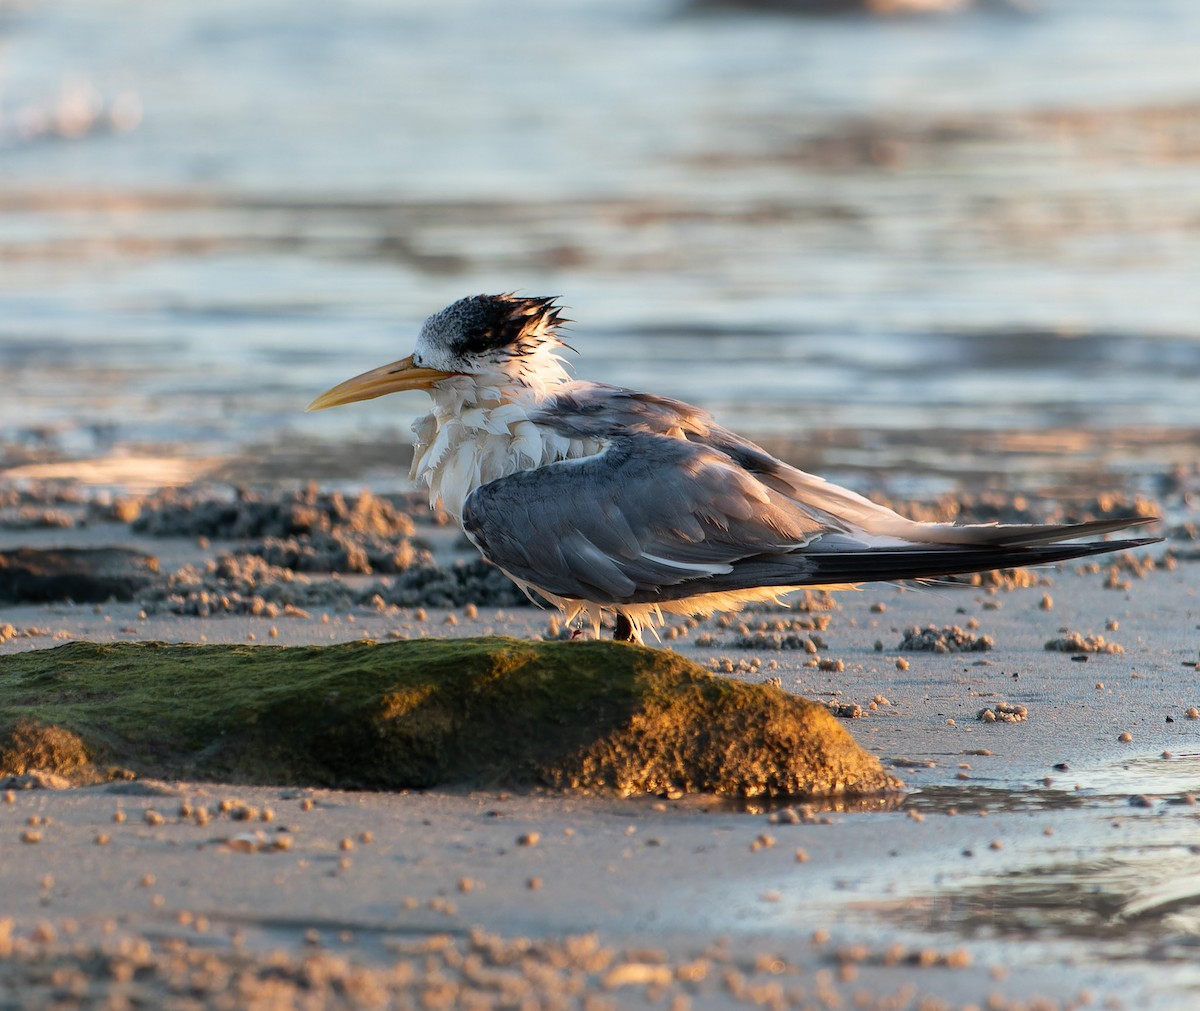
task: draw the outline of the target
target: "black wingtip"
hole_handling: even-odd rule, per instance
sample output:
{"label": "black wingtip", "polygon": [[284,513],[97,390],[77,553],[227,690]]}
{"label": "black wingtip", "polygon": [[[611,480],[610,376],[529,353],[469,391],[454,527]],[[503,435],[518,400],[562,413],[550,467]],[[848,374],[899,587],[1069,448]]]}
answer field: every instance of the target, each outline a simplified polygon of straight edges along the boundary
{"label": "black wingtip", "polygon": [[815,585],[911,579],[928,579],[1008,568],[1044,565],[1093,555],[1130,550],[1161,542],[1165,538],[1150,537],[1108,541],[1039,545],[1024,547],[958,547],[877,549],[849,552],[807,553],[804,559],[812,566],[803,583],[794,585]]}

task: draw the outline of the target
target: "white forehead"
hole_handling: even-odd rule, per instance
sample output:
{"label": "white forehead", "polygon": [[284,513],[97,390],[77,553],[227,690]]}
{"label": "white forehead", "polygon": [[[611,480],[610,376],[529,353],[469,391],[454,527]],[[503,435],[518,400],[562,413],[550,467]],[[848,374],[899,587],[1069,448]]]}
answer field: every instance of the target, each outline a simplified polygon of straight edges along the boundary
{"label": "white forehead", "polygon": [[422,324],[415,343],[414,356],[419,363],[426,366],[451,370],[453,366],[462,363],[466,337],[473,327],[479,326],[483,317],[473,299],[462,299],[431,315]]}

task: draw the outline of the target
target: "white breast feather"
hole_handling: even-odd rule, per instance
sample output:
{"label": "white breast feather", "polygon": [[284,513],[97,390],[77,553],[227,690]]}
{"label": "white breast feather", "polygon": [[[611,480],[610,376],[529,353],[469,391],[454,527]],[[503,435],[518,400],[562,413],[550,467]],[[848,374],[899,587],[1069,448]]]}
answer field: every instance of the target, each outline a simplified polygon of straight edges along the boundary
{"label": "white breast feather", "polygon": [[441,501],[443,507],[461,523],[463,505],[469,494],[481,485],[517,472],[566,459],[579,459],[593,455],[603,448],[596,439],[572,439],[530,421],[526,405],[510,402],[464,406],[462,390],[455,390],[445,403],[436,403],[434,411],[412,426],[417,439],[410,476],[429,485],[431,505]]}

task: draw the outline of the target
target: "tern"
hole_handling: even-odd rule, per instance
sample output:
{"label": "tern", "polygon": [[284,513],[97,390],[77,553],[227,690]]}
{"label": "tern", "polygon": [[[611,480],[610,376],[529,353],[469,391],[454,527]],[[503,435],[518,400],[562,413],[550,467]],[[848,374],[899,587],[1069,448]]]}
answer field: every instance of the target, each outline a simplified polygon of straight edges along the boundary
{"label": "tern", "polygon": [[1109,519],[1073,524],[951,524],[913,521],[858,494],[792,467],[717,423],[709,413],[675,399],[573,378],[562,356],[564,317],[557,299],[508,294],[467,296],[427,318],[410,356],[347,380],[316,397],[308,410],[319,410],[408,390],[427,390],[433,409],[416,423],[411,475],[457,522],[482,555],[518,585],[599,629],[603,612],[615,614],[617,639],[641,642],[642,629],[663,622],[663,612],[705,616],[806,588],[846,589],[868,581],[920,580],[1014,566],[1036,565],[1141,546],[1161,538],[1063,543],[1154,522],[1154,517]]}

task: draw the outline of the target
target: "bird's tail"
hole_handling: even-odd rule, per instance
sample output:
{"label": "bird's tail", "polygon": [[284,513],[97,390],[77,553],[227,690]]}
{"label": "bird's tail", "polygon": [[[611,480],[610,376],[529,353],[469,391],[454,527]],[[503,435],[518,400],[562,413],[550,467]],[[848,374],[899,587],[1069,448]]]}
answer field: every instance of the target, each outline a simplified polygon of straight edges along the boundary
{"label": "bird's tail", "polygon": [[[1072,524],[981,524],[959,525],[943,523],[927,523],[915,524],[903,535],[922,544],[1009,547],[1029,547],[1034,545],[1055,543],[1105,534],[1159,522],[1158,516],[1095,520]],[[1097,552],[1123,549],[1114,545],[1108,548],[1097,544]]]}
{"label": "bird's tail", "polygon": [[802,585],[937,578],[950,575],[1047,564],[1098,554],[1123,551],[1159,542],[1162,538],[1137,538],[1108,541],[1069,542],[1069,538],[1098,534],[1154,522],[1153,517],[1130,520],[1105,520],[1067,525],[1012,525],[947,527],[965,535],[960,542],[932,542],[900,546],[826,552],[807,550],[805,559],[813,568]]}

